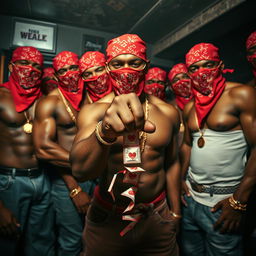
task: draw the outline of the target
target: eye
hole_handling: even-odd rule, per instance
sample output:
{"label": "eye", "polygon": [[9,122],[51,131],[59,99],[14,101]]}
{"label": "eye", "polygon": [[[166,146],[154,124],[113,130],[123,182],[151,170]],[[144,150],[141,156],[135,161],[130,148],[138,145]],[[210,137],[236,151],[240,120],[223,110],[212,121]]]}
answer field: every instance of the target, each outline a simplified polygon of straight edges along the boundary
{"label": "eye", "polygon": [[104,71],[105,67],[100,67],[95,70],[96,72],[100,72]]}
{"label": "eye", "polygon": [[61,69],[57,71],[58,75],[62,75],[66,73],[65,72],[68,70],[66,69]]}
{"label": "eye", "polygon": [[193,73],[199,68],[195,66],[194,66],[190,66],[189,68],[189,72]]}
{"label": "eye", "polygon": [[84,72],[83,74],[83,78],[87,78],[91,76],[92,73],[90,72]]}

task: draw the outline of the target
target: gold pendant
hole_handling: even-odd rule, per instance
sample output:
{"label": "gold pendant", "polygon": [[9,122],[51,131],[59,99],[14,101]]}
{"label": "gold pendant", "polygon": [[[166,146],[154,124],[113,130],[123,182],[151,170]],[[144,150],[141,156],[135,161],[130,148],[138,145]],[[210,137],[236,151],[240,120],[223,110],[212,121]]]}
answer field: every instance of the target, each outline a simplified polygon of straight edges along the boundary
{"label": "gold pendant", "polygon": [[28,134],[31,134],[32,132],[33,125],[29,122],[27,122],[27,123],[23,125],[23,131]]}
{"label": "gold pendant", "polygon": [[199,148],[200,148],[204,147],[205,143],[205,141],[202,135],[201,135],[197,141],[197,144]]}

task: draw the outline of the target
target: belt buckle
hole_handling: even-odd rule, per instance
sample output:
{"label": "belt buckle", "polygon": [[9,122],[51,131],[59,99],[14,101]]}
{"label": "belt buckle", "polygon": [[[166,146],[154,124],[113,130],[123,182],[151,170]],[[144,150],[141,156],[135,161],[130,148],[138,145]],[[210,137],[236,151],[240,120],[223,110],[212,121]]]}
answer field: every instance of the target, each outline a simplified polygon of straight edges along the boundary
{"label": "belt buckle", "polygon": [[204,190],[204,186],[202,185],[196,184],[197,191],[200,193],[202,193]]}
{"label": "belt buckle", "polygon": [[31,178],[32,176],[32,170],[30,169],[28,169],[27,173],[28,171],[28,177]]}

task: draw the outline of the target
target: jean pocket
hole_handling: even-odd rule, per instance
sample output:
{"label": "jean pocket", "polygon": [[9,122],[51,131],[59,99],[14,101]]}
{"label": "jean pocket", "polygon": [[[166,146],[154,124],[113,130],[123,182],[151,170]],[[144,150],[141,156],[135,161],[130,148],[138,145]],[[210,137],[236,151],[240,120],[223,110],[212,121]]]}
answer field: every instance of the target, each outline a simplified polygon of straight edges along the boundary
{"label": "jean pocket", "polygon": [[8,175],[0,175],[0,191],[4,191],[8,189],[13,183],[13,179],[12,176]]}
{"label": "jean pocket", "polygon": [[105,211],[100,207],[94,204],[92,204],[89,208],[86,217],[86,222],[91,225],[96,226],[101,226],[108,223],[110,218],[110,212]]}

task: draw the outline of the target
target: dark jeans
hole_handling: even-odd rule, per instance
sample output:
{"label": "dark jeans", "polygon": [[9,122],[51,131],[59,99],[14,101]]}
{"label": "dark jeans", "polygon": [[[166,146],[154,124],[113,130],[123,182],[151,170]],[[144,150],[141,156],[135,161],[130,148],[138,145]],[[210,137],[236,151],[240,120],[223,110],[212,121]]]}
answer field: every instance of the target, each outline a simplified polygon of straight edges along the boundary
{"label": "dark jeans", "polygon": [[140,256],[178,256],[179,254],[176,239],[176,229],[174,221],[171,218],[166,201],[162,201],[160,205],[155,209],[151,208],[145,213],[140,221],[127,233],[122,238],[119,233],[131,222],[120,219],[122,215],[115,212],[107,210],[100,205],[94,200],[90,207],[87,215],[84,235],[86,247],[85,254],[87,256],[123,256],[127,255]]}

